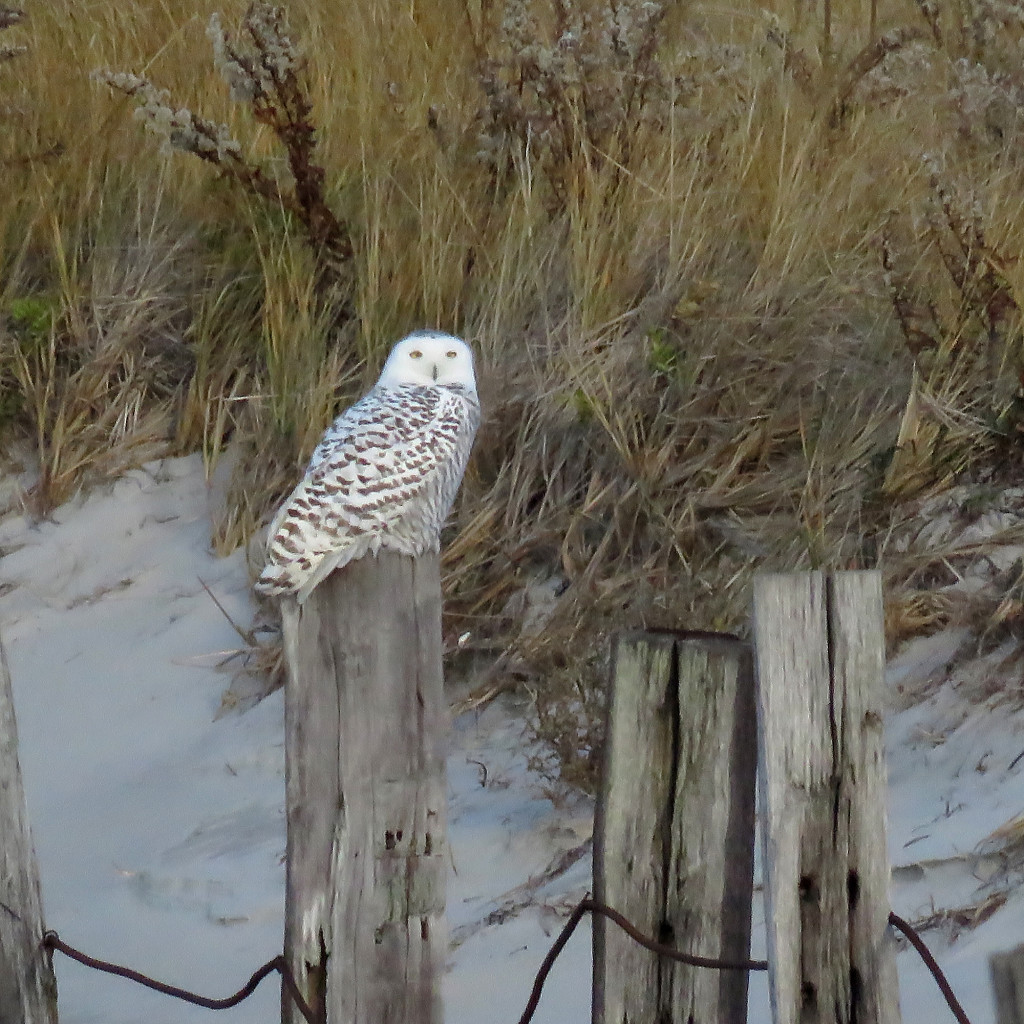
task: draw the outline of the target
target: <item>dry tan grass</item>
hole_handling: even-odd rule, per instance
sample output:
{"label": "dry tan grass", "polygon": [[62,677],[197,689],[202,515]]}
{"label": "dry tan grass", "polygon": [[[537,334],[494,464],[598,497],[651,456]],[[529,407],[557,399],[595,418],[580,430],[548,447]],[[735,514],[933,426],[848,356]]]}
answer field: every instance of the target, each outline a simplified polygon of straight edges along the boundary
{"label": "dry tan grass", "polygon": [[[212,69],[205,29],[214,10],[232,33],[245,11],[238,2],[139,0],[109,6],[49,0],[8,31],[29,52],[0,66],[0,152],[9,186],[0,197],[0,293],[4,314],[0,417],[35,436],[44,473],[39,505],[59,501],[87,475],[157,451],[202,447],[212,467],[230,447],[235,475],[215,538],[226,549],[249,538],[291,482],[331,414],[373,378],[386,345],[403,331],[426,323],[465,334],[479,349],[486,418],[447,541],[448,633],[467,637],[465,651],[508,651],[502,663],[537,690],[538,725],[568,776],[589,777],[606,631],[629,624],[741,628],[755,568],[874,564],[883,532],[908,497],[937,488],[981,462],[1016,457],[1021,266],[1009,257],[1024,241],[1020,147],[1019,25],[999,6],[964,4],[931,23],[913,3],[832,2],[827,21],[805,4],[780,0],[768,18],[755,6],[617,4],[634,22],[616,28],[597,0],[495,4],[310,2],[294,9],[291,33],[303,50],[325,200],[352,240],[342,296],[318,289],[318,255],[293,208],[285,152],[268,119],[235,102]],[[249,163],[282,188],[280,203],[242,192],[188,154],[167,155],[131,121],[131,103],[88,77],[98,67],[143,74],[180,106],[226,126]],[[908,595],[891,626],[901,636],[935,623],[942,604]],[[558,592],[542,630],[522,630],[529,588],[557,576]],[[943,206],[967,209],[959,231]],[[927,319],[930,345],[913,332]],[[893,253],[886,278],[882,238]],[[978,18],[1004,19],[993,33]]]}

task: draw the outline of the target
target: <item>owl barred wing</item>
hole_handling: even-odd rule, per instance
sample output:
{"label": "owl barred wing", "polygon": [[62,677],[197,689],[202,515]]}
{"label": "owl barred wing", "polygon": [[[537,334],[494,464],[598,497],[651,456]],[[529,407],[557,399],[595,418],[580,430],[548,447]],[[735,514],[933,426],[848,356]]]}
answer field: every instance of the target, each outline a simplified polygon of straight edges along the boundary
{"label": "owl barred wing", "polygon": [[475,398],[456,389],[410,385],[375,389],[336,420],[314,452],[305,475],[275,517],[268,542],[268,561],[256,588],[266,594],[297,592],[301,601],[333,569],[384,546],[414,556],[437,546],[439,534],[461,480],[479,417]]}
{"label": "owl barred wing", "polygon": [[471,349],[464,341],[442,332],[427,330],[414,332],[395,344],[384,363],[378,382],[365,398],[335,420],[313,453],[305,475],[274,518],[267,548],[267,564],[255,588],[267,594],[295,593],[300,604],[333,569],[382,547],[413,556],[438,547],[441,527],[453,501],[469,455],[480,412]]}
{"label": "owl barred wing", "polygon": [[[293,514],[296,500],[306,498],[322,489],[323,482],[316,472],[325,461],[336,469],[342,467],[350,454],[363,452],[374,461],[372,447],[381,427],[383,414],[394,401],[394,396],[382,395],[379,389],[374,389],[356,403],[344,411],[330,424],[311,455],[302,479],[293,491],[277,510],[268,530],[268,550],[273,543],[286,519]],[[356,473],[354,467],[349,475],[355,481]],[[387,423],[384,429],[391,429]]]}

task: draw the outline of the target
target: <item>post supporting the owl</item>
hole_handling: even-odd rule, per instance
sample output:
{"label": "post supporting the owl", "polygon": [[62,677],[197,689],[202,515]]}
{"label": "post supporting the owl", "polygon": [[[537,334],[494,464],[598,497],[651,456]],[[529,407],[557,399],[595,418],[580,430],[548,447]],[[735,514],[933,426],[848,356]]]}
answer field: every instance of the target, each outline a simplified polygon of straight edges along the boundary
{"label": "post supporting the owl", "polygon": [[874,1024],[898,1024],[900,1017],[894,941],[889,928],[889,865],[886,838],[886,779],[883,739],[885,649],[881,579],[879,572],[808,573],[758,575],[754,583],[754,624],[760,724],[765,888],[770,994],[774,1024],[798,1024],[825,1019]]}
{"label": "post supporting the owl", "polygon": [[[445,753],[448,715],[442,680],[440,569],[436,553],[415,559],[386,551],[358,560],[337,571],[316,588],[302,607],[285,601],[287,814],[288,818],[285,953],[310,1004],[319,1007],[334,1024],[442,1024],[440,987],[447,950],[445,891],[447,860]],[[300,1020],[285,996],[283,1020]]]}
{"label": "post supporting the owl", "polygon": [[57,1024],[57,988],[51,961],[41,943],[44,931],[39,876],[29,826],[19,761],[11,679],[3,646],[0,640],[0,877],[3,881],[3,891],[0,897],[0,1020],[7,1024]]}
{"label": "post supporting the owl", "polygon": [[[645,632],[620,635],[613,643],[603,786],[599,801],[594,844],[595,896],[626,915],[640,930],[689,953],[736,961],[749,960],[753,875],[756,732],[751,650],[747,644],[726,635]],[[594,1022],[637,1021],[745,1023],[747,1004],[747,972],[703,970],[656,957],[600,917],[594,917]]]}

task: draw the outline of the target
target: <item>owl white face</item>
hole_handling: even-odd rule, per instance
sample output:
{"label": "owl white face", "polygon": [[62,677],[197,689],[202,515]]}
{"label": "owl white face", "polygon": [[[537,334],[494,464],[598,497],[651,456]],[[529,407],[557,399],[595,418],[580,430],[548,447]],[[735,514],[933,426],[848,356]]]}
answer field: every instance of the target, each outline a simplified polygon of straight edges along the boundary
{"label": "owl white face", "polygon": [[427,384],[448,385],[457,384],[475,392],[476,386],[472,351],[466,343],[454,336],[432,331],[422,331],[409,335],[394,346],[383,368],[378,384],[386,387],[402,384]]}

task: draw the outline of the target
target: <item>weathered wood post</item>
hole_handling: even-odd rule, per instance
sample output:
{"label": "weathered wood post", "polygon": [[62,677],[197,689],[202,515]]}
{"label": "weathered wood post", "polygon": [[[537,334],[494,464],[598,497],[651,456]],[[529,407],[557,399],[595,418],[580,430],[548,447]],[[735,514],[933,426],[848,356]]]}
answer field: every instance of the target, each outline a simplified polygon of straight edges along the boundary
{"label": "weathered wood post", "polygon": [[[309,1002],[325,1010],[329,1024],[442,1024],[440,984],[448,944],[444,916],[447,861],[445,746],[447,711],[442,686],[440,573],[437,554],[415,559],[385,551],[334,572],[299,609],[293,602],[283,606],[285,652],[288,674],[286,697],[286,748],[288,817],[285,951]],[[284,997],[284,1021],[300,1020]]]}
{"label": "weathered wood post", "polygon": [[18,756],[17,731],[10,674],[3,644],[0,639],[0,1020],[6,1024],[57,1024],[57,988],[50,958],[41,945],[44,930],[39,877],[30,831]]}
{"label": "weathered wood post", "polygon": [[899,1024],[899,1008],[894,945],[887,925],[889,868],[886,840],[886,780],[883,745],[884,641],[881,583],[878,572],[809,573],[758,576],[754,584],[754,629],[758,680],[769,981],[774,1024]]}
{"label": "weathered wood post", "polygon": [[1024,1024],[1024,945],[1020,945],[1010,951],[991,955],[989,960],[990,972],[994,992],[997,1024]]}
{"label": "weathered wood post", "polygon": [[[725,635],[674,633],[632,633],[617,637],[613,645],[604,779],[595,834],[595,894],[647,933],[690,954],[740,961],[749,959],[753,863],[756,732],[752,660],[748,645]],[[700,969],[667,961],[642,948],[601,917],[594,916],[594,1024],[652,1021],[662,1024],[742,1024],[746,1020],[747,972]]]}

